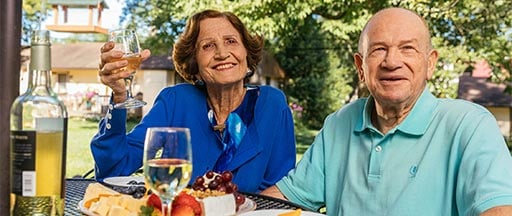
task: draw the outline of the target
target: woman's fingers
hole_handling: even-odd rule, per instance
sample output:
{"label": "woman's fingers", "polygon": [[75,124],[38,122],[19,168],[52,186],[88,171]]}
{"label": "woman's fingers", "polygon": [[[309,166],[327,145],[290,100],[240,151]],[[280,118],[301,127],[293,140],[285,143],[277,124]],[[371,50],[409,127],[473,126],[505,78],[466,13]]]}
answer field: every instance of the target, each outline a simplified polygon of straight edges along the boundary
{"label": "woman's fingers", "polygon": [[148,49],[144,49],[141,53],[142,61],[146,60],[151,54],[150,50]]}

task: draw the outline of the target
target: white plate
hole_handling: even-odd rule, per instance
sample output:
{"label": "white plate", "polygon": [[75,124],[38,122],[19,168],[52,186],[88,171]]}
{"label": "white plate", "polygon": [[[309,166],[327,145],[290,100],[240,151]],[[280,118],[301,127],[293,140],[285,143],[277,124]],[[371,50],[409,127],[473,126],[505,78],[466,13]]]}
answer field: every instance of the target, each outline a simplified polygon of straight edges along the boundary
{"label": "white plate", "polygon": [[140,182],[144,182],[144,177],[142,176],[118,176],[116,177],[112,177],[106,178],[102,181],[105,183],[112,186],[124,186],[122,187],[129,186],[136,186],[138,185],[132,184],[127,184],[132,181]]}
{"label": "white plate", "polygon": [[90,216],[97,216],[97,215],[89,211],[88,208],[87,209],[84,205],[84,201],[82,199],[80,202],[79,200],[78,206],[79,210],[84,214]]}
{"label": "white plate", "polygon": [[[237,212],[237,216],[239,214],[250,212],[256,209],[256,202],[248,198],[246,198],[244,203],[242,204]],[[84,202],[82,199],[80,202],[79,200],[78,206],[79,210],[86,215],[91,216],[98,216],[92,212],[91,212],[84,206]]]}
{"label": "white plate", "polygon": [[[271,209],[267,210],[259,210],[247,212],[237,215],[239,216],[278,216],[278,214],[289,212],[294,210],[278,209]],[[325,215],[315,212],[306,211],[302,210],[301,212],[301,216],[325,216]]]}

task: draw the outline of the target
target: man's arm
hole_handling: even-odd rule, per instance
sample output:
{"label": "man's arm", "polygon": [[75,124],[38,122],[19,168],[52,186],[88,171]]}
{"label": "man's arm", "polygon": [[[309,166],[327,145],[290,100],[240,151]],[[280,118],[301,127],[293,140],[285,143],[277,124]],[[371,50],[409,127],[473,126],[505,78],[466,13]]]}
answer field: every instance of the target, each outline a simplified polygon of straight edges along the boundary
{"label": "man's arm", "polygon": [[508,216],[512,215],[512,206],[498,206],[487,210],[480,215],[481,216]]}
{"label": "man's arm", "polygon": [[277,186],[274,185],[270,187],[261,192],[262,195],[270,196],[273,197],[285,200],[287,200],[277,187]]}

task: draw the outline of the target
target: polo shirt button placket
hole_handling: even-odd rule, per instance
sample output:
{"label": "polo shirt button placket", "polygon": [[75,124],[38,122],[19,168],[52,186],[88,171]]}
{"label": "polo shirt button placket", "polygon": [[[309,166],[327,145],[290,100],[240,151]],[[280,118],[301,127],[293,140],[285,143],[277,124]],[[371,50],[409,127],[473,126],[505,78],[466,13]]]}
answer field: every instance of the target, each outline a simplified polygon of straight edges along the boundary
{"label": "polo shirt button placket", "polygon": [[378,144],[375,148],[376,153],[377,152],[381,152],[382,151],[382,147],[379,145]]}

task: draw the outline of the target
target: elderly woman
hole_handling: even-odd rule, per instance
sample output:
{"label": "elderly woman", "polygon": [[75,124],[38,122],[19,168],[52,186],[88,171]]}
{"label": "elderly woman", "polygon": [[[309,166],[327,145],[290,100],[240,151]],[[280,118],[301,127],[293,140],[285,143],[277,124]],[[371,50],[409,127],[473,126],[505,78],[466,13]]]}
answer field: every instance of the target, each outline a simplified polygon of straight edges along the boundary
{"label": "elderly woman", "polygon": [[[132,131],[126,134],[126,110],[111,108],[104,119],[100,121],[99,130],[90,144],[95,162],[95,173],[97,180],[102,181],[105,177],[129,175],[141,167],[144,137],[147,127],[168,126],[190,128],[192,138],[193,164],[192,180],[210,170],[220,172],[229,169],[233,174],[233,182],[239,185],[239,191],[258,192],[277,182],[295,165],[295,142],[292,116],[284,95],[280,90],[269,86],[247,86],[246,81],[253,73],[262,57],[263,41],[261,37],[250,34],[238,17],[231,13],[212,10],[206,10],[192,16],[188,21],[185,29],[173,50],[173,58],[176,70],[188,82],[163,89],[156,98],[152,108]],[[122,79],[128,76],[129,72],[111,73],[126,65],[126,61],[106,63],[122,55],[111,50],[113,45],[107,42],[101,49],[100,81],[112,89],[112,103],[118,103],[126,100],[126,93]],[[142,55],[145,60],[150,54],[150,50],[144,50]]]}

